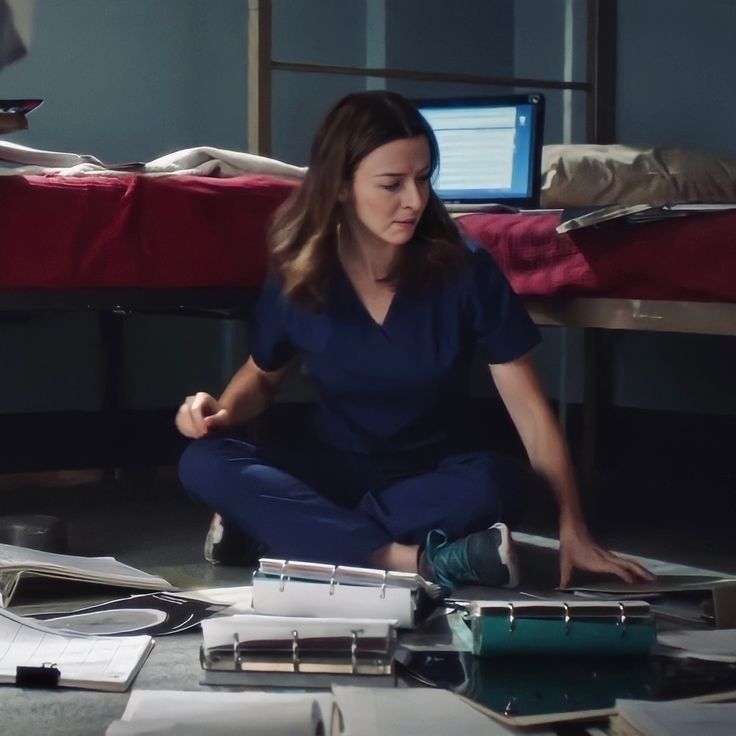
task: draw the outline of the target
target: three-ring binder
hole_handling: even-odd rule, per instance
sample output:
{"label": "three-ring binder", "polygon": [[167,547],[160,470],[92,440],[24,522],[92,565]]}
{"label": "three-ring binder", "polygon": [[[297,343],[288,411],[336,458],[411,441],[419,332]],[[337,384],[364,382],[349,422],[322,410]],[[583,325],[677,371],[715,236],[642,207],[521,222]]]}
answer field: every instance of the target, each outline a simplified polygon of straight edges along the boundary
{"label": "three-ring binder", "polygon": [[473,601],[466,607],[466,620],[473,634],[473,652],[481,656],[490,656],[516,654],[557,654],[626,656],[646,654],[651,650],[656,638],[654,618],[648,603],[644,601],[577,601],[548,599],[536,601],[519,600],[511,601]]}
{"label": "three-ring binder", "polygon": [[233,616],[208,619],[202,622],[203,640],[199,659],[205,674],[203,681],[208,684],[271,684],[287,687],[321,687],[335,681],[353,685],[360,678],[378,686],[395,685],[394,655],[396,648],[396,629],[392,620],[339,618],[311,619],[300,617],[263,616],[256,614],[241,614]]}
{"label": "three-ring binder", "polygon": [[361,636],[360,629],[352,630],[349,637],[327,637],[316,639],[302,637],[297,629],[292,629],[291,639],[273,640],[258,640],[242,641],[237,632],[233,634],[232,645],[207,649],[203,647],[201,653],[201,663],[204,669],[211,670],[254,672],[278,672],[365,675],[389,675],[393,673],[393,658],[395,647],[395,636],[391,633],[381,638]]}
{"label": "three-ring binder", "polygon": [[322,563],[262,558],[253,580],[253,610],[260,614],[317,617],[360,617],[367,616],[386,619],[395,619],[399,627],[412,627],[436,607],[440,589],[417,574]]}

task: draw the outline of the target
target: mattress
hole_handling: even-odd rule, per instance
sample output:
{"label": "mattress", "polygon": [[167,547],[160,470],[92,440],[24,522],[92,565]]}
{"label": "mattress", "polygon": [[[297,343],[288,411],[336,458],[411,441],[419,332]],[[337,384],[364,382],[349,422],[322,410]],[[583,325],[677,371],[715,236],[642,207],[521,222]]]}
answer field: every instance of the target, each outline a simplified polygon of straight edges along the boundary
{"label": "mattress", "polygon": [[[0,244],[0,289],[56,289],[129,288],[158,289],[212,287],[259,287],[267,270],[267,231],[274,211],[299,184],[261,174],[219,178],[186,175],[157,177],[130,175],[118,177],[0,176],[0,211],[3,217]],[[471,214],[457,220],[463,231],[493,254],[517,293],[525,297],[589,297],[736,302],[736,210],[635,225],[614,223],[558,235],[555,230],[560,214]]]}

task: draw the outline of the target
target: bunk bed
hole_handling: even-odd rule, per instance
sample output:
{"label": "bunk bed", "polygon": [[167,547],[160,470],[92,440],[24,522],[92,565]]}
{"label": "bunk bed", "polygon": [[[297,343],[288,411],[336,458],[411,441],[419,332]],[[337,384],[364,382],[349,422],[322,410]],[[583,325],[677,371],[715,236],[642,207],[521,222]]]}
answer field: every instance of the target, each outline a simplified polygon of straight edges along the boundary
{"label": "bunk bed", "polygon": [[[134,311],[188,313],[247,314],[266,269],[265,235],[269,216],[297,183],[263,176],[214,177],[129,175],[112,177],[0,176],[0,205],[7,214],[0,249],[0,312],[34,309],[91,309],[97,311],[108,356],[106,410],[114,410],[117,404],[116,351],[120,350],[116,314]],[[591,476],[595,460],[595,431],[598,408],[606,399],[601,389],[601,344],[611,329],[651,330],[721,335],[736,335],[736,289],[727,281],[736,266],[731,234],[736,224],[736,213],[722,213],[625,230],[621,227],[562,235],[554,233],[560,215],[473,215],[460,218],[460,227],[492,251],[539,324],[583,328],[585,337],[584,450],[583,475]],[[606,144],[614,138],[615,2],[588,0],[588,72],[586,81],[506,78],[278,62],[271,55],[271,0],[249,0],[249,152],[270,154],[271,76],[274,71],[346,74],[360,78],[424,80],[513,88],[571,90],[585,93],[587,101],[587,141]]]}

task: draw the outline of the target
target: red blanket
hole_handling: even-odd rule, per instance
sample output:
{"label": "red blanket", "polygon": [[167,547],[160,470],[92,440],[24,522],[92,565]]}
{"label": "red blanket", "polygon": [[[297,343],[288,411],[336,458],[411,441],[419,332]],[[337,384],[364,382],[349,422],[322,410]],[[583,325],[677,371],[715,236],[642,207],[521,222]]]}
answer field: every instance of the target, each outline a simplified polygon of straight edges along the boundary
{"label": "red blanket", "polygon": [[[248,175],[225,179],[191,176],[147,177],[143,176],[66,178],[57,176],[0,176],[0,288],[61,289],[108,287],[258,287],[266,275],[267,231],[273,212],[298,184],[266,176]],[[460,228],[493,253],[518,293],[525,296],[591,296],[736,302],[736,211],[696,215],[641,225],[615,223],[558,236],[555,231],[559,215],[474,214],[459,219]]]}
{"label": "red blanket", "polygon": [[3,214],[0,247],[0,287],[13,288],[260,286],[266,271],[266,235],[272,213],[297,184],[269,177],[251,175],[224,179],[190,176],[147,177],[143,176],[66,178],[57,176],[0,177],[0,210]]}
{"label": "red blanket", "polygon": [[588,228],[560,235],[553,230],[559,222],[559,215],[531,215],[481,214],[465,216],[459,221],[463,231],[490,250],[518,293],[525,296],[586,296],[695,301],[736,301],[736,211],[695,215],[644,224],[611,223],[597,228]]}

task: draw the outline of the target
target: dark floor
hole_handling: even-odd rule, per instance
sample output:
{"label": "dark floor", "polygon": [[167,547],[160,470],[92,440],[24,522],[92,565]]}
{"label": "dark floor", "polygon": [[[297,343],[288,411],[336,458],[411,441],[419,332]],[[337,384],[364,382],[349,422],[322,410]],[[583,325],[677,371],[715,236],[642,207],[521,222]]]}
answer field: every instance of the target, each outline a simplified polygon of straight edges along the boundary
{"label": "dark floor", "polygon": [[[161,575],[178,587],[191,588],[248,584],[251,571],[244,568],[213,566],[202,559],[202,545],[211,512],[189,500],[180,488],[170,465],[162,472],[122,473],[117,481],[98,482],[51,488],[30,487],[0,490],[0,514],[42,513],[59,516],[67,525],[70,553],[82,555],[111,555],[138,568]],[[595,526],[600,540],[618,551],[736,574],[733,535],[733,506],[730,497],[719,503],[720,486],[694,487],[689,502],[662,503],[662,498],[675,491],[663,472],[657,483],[635,483],[642,474],[630,473],[631,481],[621,489],[616,503],[603,503],[604,513],[595,514]],[[4,736],[32,736],[51,733],[55,736],[88,736],[103,733],[106,725],[123,713],[128,694],[89,691],[33,692],[7,687],[0,692]],[[136,688],[198,690],[199,686],[198,634],[183,634],[177,637],[161,637],[136,681]],[[536,498],[523,530],[537,534],[554,533],[554,516],[549,502]],[[102,594],[98,591],[56,587],[54,608],[73,607]],[[557,583],[554,554],[522,556],[522,583],[526,561],[532,562],[552,587]],[[48,589],[24,589],[21,585],[13,605],[28,604],[48,609]],[[611,494],[615,473],[603,478],[602,492]]]}
{"label": "dark floor", "polygon": [[[63,519],[67,529],[70,553],[89,556],[108,555],[139,568],[162,575],[176,585],[187,588],[247,584],[248,570],[231,567],[213,567],[202,559],[202,545],[210,517],[208,509],[191,501],[180,488],[171,468],[163,472],[122,476],[118,481],[90,483],[63,488],[20,488],[0,492],[0,506],[4,515],[34,513],[50,514]],[[727,517],[715,512],[710,522],[694,522],[684,507],[670,509],[655,520],[648,514],[636,514],[631,506],[607,517],[595,532],[600,542],[620,552],[736,574],[732,523]],[[522,532],[555,536],[554,513],[547,499],[536,499]]]}
{"label": "dark floor", "polygon": [[[176,480],[174,465],[184,441],[173,429],[170,411],[144,417],[130,416],[115,434],[103,433],[103,439],[117,436],[128,471],[118,473],[118,480],[47,488],[29,486],[12,489],[3,480],[9,471],[65,467],[89,467],[89,460],[111,460],[101,452],[106,444],[97,437],[97,446],[80,441],[80,437],[101,435],[95,417],[46,417],[49,421],[13,422],[15,443],[0,458],[0,515],[27,513],[54,514],[65,521],[68,531],[70,553],[84,555],[110,555],[142,569],[163,569],[181,578],[189,575],[207,585],[237,578],[244,573],[235,569],[213,569],[202,560],[201,548],[211,513],[187,498]],[[617,409],[606,413],[596,464],[596,474],[582,490],[592,531],[602,544],[622,552],[736,574],[736,544],[732,541],[736,522],[736,465],[732,462],[736,417],[711,417]],[[479,406],[478,432],[485,432],[488,444],[514,456],[524,454],[506,415],[492,403]],[[555,508],[548,496],[532,497],[522,531],[555,537]],[[574,457],[579,464],[583,445],[580,413],[571,408],[568,436]],[[22,441],[26,432],[35,437],[44,426],[54,435],[54,442]],[[35,448],[35,457],[22,456],[21,448]],[[38,455],[38,447],[55,450],[56,455]],[[295,411],[287,406],[279,411]],[[151,470],[157,465],[165,471]]]}

